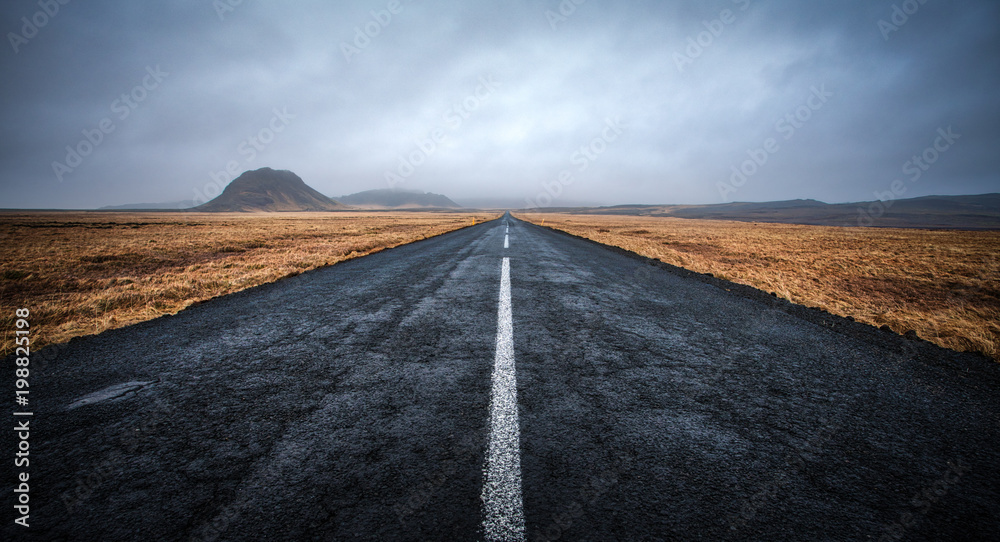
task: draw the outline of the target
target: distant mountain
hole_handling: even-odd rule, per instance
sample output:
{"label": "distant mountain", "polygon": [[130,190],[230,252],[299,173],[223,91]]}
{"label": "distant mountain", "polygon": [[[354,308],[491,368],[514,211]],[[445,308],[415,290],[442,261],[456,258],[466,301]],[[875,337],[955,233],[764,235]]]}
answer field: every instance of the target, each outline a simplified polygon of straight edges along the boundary
{"label": "distant mountain", "polygon": [[394,189],[376,189],[337,198],[340,202],[355,207],[371,209],[435,208],[440,209],[456,209],[462,207],[444,195],[414,191]]}
{"label": "distant mountain", "polygon": [[98,210],[173,210],[188,209],[196,206],[197,202],[193,200],[183,200],[183,201],[160,203],[129,204],[114,206],[107,206],[99,208]]}
{"label": "distant mountain", "polygon": [[[472,209],[510,210],[531,208],[532,203],[532,199],[523,197],[516,198],[502,197],[466,197],[457,201],[463,208]],[[560,207],[597,207],[601,205],[600,202],[559,198]]]}
{"label": "distant mountain", "polygon": [[202,212],[279,212],[304,211],[330,211],[346,209],[347,207],[327,197],[305,184],[303,180],[291,171],[264,168],[245,172],[230,183],[218,197],[191,210]]}
{"label": "distant mountain", "polygon": [[1000,229],[1000,193],[964,196],[929,196],[880,202],[876,201],[836,204],[829,204],[813,200],[797,200],[753,203],[743,202],[709,205],[631,205],[591,208],[546,208],[535,210],[539,212],[566,212],[578,214],[599,214],[667,217],[836,226],[863,226],[940,229]]}

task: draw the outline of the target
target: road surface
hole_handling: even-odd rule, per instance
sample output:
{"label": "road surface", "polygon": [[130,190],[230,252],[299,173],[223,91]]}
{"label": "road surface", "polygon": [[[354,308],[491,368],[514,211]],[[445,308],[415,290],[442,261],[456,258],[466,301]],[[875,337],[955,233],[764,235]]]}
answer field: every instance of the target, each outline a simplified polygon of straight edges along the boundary
{"label": "road surface", "polygon": [[[36,356],[30,379],[30,467],[6,470],[4,540],[996,540],[1000,529],[1000,372],[994,362],[950,352],[800,307],[718,280],[669,268],[508,217],[204,303],[172,316],[54,347]],[[30,473],[28,529],[16,524],[17,474]],[[3,442],[12,466],[19,433],[7,431]],[[6,394],[15,391],[12,357],[3,378]],[[25,421],[8,414],[8,425]]]}

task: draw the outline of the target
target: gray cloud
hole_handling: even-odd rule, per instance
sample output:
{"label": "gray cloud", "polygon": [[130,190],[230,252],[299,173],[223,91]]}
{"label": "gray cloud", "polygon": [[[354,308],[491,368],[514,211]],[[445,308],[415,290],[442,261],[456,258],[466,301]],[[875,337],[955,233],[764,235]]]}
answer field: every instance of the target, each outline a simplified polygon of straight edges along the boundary
{"label": "gray cloud", "polygon": [[[82,207],[185,199],[209,187],[231,161],[242,170],[266,166],[294,170],[319,191],[332,195],[388,186],[387,172],[396,172],[404,186],[444,193],[458,201],[488,198],[532,199],[557,185],[555,203],[684,203],[811,198],[834,202],[870,199],[899,177],[904,163],[933,143],[938,129],[950,127],[962,136],[905,195],[993,192],[998,188],[1000,105],[994,98],[1000,77],[1000,6],[990,1],[908,0],[794,2],[775,0],[587,2],[515,2],[491,4],[402,0],[393,15],[386,0],[342,2],[246,0],[219,16],[212,1],[169,3],[69,2],[15,52],[9,37],[40,9],[36,3],[6,3],[0,10],[7,48],[0,55],[4,77],[1,106],[8,130],[0,142],[0,207]],[[108,118],[114,129],[60,182],[52,168]],[[779,147],[736,190],[720,193],[720,186],[771,137]],[[133,93],[157,67],[168,76],[135,94],[144,98],[124,115],[122,94]],[[879,20],[892,22],[894,7],[920,7],[885,38]],[[832,94],[820,108],[805,110],[815,87]],[[399,158],[421,162],[407,177]],[[274,124],[274,110],[286,110],[294,118]],[[620,119],[621,133],[607,131],[608,120]],[[572,173],[572,183],[558,184],[563,171]],[[269,139],[269,127],[283,128]]]}

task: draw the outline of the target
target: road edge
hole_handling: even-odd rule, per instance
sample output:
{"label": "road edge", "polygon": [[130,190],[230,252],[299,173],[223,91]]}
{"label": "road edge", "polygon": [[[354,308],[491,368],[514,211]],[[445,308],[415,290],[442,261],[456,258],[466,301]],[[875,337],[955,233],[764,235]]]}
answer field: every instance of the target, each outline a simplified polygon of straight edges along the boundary
{"label": "road edge", "polygon": [[822,309],[800,305],[754,287],[722,279],[711,274],[699,273],[636,253],[613,245],[609,245],[548,226],[544,226],[514,217],[523,224],[586,242],[668,272],[679,277],[696,280],[723,290],[740,297],[761,303],[769,309],[783,312],[835,332],[880,345],[904,358],[915,360],[927,365],[952,371],[964,377],[975,371],[984,381],[1000,388],[1000,362],[978,352],[962,352],[942,347],[919,337],[908,337],[895,332],[830,313]]}
{"label": "road edge", "polygon": [[[92,340],[106,334],[138,326],[148,325],[161,320],[179,316],[193,309],[234,296],[239,296],[304,276],[340,265],[405,247],[409,247],[444,236],[489,224],[504,217],[502,216],[474,224],[464,225],[456,229],[412,241],[391,247],[387,247],[361,255],[297,273],[284,276],[271,281],[233,292],[193,302],[177,312],[158,316],[154,318],[133,323],[122,327],[107,329],[98,333],[76,336],[64,342],[47,344],[32,355],[42,356],[46,365],[56,359],[59,352],[78,341],[85,340]],[[3,357],[3,361],[14,360],[14,353]]]}

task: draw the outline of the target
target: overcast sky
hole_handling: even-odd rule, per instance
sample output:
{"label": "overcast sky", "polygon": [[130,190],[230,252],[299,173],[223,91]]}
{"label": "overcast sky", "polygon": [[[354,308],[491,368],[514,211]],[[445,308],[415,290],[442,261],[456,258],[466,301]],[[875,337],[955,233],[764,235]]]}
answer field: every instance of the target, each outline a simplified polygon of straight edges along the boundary
{"label": "overcast sky", "polygon": [[494,198],[545,205],[648,203],[712,203],[813,198],[829,202],[870,200],[895,188],[897,197],[1000,191],[1000,3],[992,0],[791,0],[643,1],[553,0],[496,2],[379,0],[351,1],[179,0],[171,2],[73,1],[44,13],[44,1],[3,2],[2,107],[5,129],[0,142],[0,208],[93,208],[106,205],[173,201],[213,196],[240,171],[265,167],[293,170],[315,189],[332,196],[391,186],[442,193],[462,203]]}

